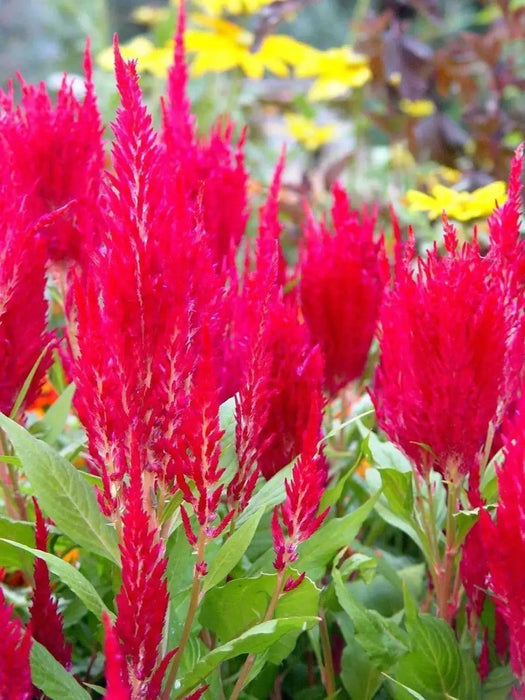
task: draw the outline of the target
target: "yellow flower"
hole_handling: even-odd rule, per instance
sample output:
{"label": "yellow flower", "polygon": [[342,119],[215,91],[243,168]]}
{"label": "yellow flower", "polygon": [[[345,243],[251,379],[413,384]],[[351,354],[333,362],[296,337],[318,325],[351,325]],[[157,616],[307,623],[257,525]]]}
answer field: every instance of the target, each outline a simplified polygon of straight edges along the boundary
{"label": "yellow flower", "polygon": [[202,15],[192,17],[208,29],[202,30],[188,29],[185,34],[185,42],[187,50],[196,54],[192,64],[192,73],[197,76],[209,72],[223,72],[239,67],[249,78],[256,79],[262,78],[266,70],[280,77],[289,75],[289,66],[298,62],[312,49],[287,35],[276,35],[265,37],[257,52],[252,52],[251,48],[254,42],[254,35],[241,27],[228,21]]}
{"label": "yellow flower", "polygon": [[[125,60],[136,59],[139,72],[147,71],[158,77],[164,77],[167,73],[167,69],[172,64],[173,54],[172,42],[168,42],[164,47],[156,47],[149,39],[144,36],[137,36],[127,43],[120,46],[120,50],[122,55]],[[113,49],[109,47],[99,53],[97,57],[97,64],[104,70],[112,71],[114,67]]]}
{"label": "yellow flower", "polygon": [[300,63],[296,64],[295,71],[297,76],[304,78],[313,77],[315,80],[307,95],[312,101],[328,100],[343,96],[349,88],[361,87],[370,80],[372,74],[366,57],[355,53],[348,45],[323,51],[319,51],[311,48]]}
{"label": "yellow flower", "polygon": [[309,150],[316,150],[321,146],[331,141],[335,136],[337,129],[337,125],[333,123],[322,125],[317,124],[314,120],[295,114],[289,113],[285,115],[286,127],[293,138],[303,145]]}
{"label": "yellow flower", "polygon": [[135,23],[149,26],[153,26],[160,24],[168,19],[170,15],[169,9],[165,7],[156,7],[148,5],[143,5],[134,9],[131,16]]}
{"label": "yellow flower", "polygon": [[416,118],[426,117],[432,115],[435,111],[435,104],[429,100],[411,100],[404,98],[400,100],[399,105],[400,110],[409,116]]}
{"label": "yellow flower", "polygon": [[274,0],[198,0],[198,3],[208,14],[217,16],[226,13],[234,15],[239,14],[243,14],[254,13],[258,11],[262,8],[274,2]]}
{"label": "yellow flower", "polygon": [[435,219],[445,211],[450,218],[462,222],[485,217],[492,213],[496,202],[500,205],[504,203],[506,198],[506,184],[502,181],[496,181],[471,192],[457,191],[439,184],[432,186],[429,195],[415,190],[410,190],[406,193],[405,202],[410,211],[427,211],[429,219]]}

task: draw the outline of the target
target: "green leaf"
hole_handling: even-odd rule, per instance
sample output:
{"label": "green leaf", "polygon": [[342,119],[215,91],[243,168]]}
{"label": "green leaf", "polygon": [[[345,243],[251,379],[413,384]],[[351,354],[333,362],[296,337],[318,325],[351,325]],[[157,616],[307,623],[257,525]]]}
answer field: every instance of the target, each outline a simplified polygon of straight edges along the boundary
{"label": "green leaf", "polygon": [[483,700],[507,700],[510,691],[516,683],[516,679],[509,666],[492,669],[484,683],[482,689],[482,696]]}
{"label": "green leaf", "polygon": [[378,563],[376,559],[358,552],[354,554],[339,567],[342,577],[347,578],[354,572],[358,571],[366,584],[371,583],[376,573]]}
{"label": "green leaf", "polygon": [[284,485],[285,478],[290,480],[293,463],[278,472],[257,491],[250,501],[247,507],[239,516],[238,522],[240,525],[262,508],[268,509],[277,505],[284,501],[286,495]]}
{"label": "green leaf", "polygon": [[[202,602],[199,617],[200,622],[217,636],[223,642],[237,637],[255,624],[261,622],[265,615],[277,581],[277,574],[261,574],[257,577],[235,579],[209,591]],[[275,618],[317,614],[319,603],[319,590],[311,580],[306,578],[298,587],[281,596],[274,614]]]}
{"label": "green leaf", "polygon": [[378,689],[381,683],[381,675],[378,669],[374,667],[370,660],[361,646],[353,637],[347,641],[342,655],[341,664],[341,680],[345,688],[352,698],[357,698],[360,700],[372,700]]}
{"label": "green leaf", "polygon": [[105,605],[92,584],[73,566],[53,554],[39,550],[11,540],[6,539],[2,539],[2,541],[12,546],[23,550],[43,560],[47,563],[49,570],[54,574],[72,591],[76,594],[88,609],[96,615],[99,620],[102,618],[102,613],[106,612],[111,615],[111,613]]}
{"label": "green leaf", "polygon": [[364,522],[372,510],[379,496],[378,493],[355,510],[340,518],[331,519],[326,523],[306,541],[300,546],[298,559],[294,566],[300,571],[306,571],[307,576],[317,581],[324,573],[326,566],[340,548],[352,542]]}
{"label": "green leaf", "polygon": [[[31,523],[16,521],[4,516],[0,516],[0,540],[8,538],[31,548],[35,544],[34,527]],[[24,569],[29,562],[30,558],[25,556],[20,550],[17,550],[1,541],[0,542],[0,568],[15,568]]]}
{"label": "green leaf", "polygon": [[340,605],[353,621],[355,629],[355,639],[361,646],[368,656],[373,665],[380,670],[388,670],[409,651],[408,635],[393,620],[384,617],[374,610],[369,610],[359,603],[350,592],[343,582],[340,571],[334,568],[332,572],[336,594]]}
{"label": "green leaf", "polygon": [[[394,678],[383,672],[383,676],[388,679],[391,683],[399,688],[401,688],[406,692],[408,696],[416,699],[417,700],[426,700],[421,694],[415,691],[411,688],[401,683]],[[455,699],[450,699],[453,700]]]}
{"label": "green leaf", "polygon": [[[377,501],[375,505],[375,509],[379,516],[387,523],[407,534],[418,546],[424,552],[422,541],[412,524],[412,519],[404,515],[394,513],[386,497],[382,495]],[[381,477],[382,470],[373,468],[369,468],[366,472],[365,478],[371,494],[377,494],[381,491],[383,484]]]}
{"label": "green leaf", "polygon": [[468,533],[479,519],[479,508],[474,508],[476,509],[459,511],[453,514],[453,516],[456,521],[456,526],[457,530],[456,535],[456,545],[459,546],[465,539]]}
{"label": "green leaf", "polygon": [[220,468],[226,470],[221,480],[227,484],[238,470],[238,460],[236,450],[236,440],[235,429],[236,425],[235,418],[235,397],[231,397],[221,404],[219,411],[220,426],[224,433],[221,439],[220,462]]}
{"label": "green leaf", "polygon": [[51,700],[90,700],[90,696],[65,669],[50,653],[46,648],[33,639],[31,648],[30,661],[32,682]]}
{"label": "green leaf", "polygon": [[29,434],[25,429],[6,417],[0,414],[0,425],[8,435],[30,481],[38,501],[48,517],[52,518],[58,528],[74,542],[90,551],[119,564],[120,558],[117,543],[117,536],[113,527],[100,511],[93,490],[71,464],[61,457],[49,446]]}
{"label": "green leaf", "polygon": [[292,631],[303,631],[318,623],[318,618],[309,616],[276,619],[261,623],[250,629],[240,636],[213,650],[199,660],[191,671],[180,680],[180,685],[177,689],[176,698],[181,698],[191,689],[205,679],[209,673],[221,663],[227,660],[243,654],[259,654],[265,651],[285,635]]}
{"label": "green leaf", "polygon": [[202,588],[203,593],[211,589],[223,580],[238,563],[247,549],[252,540],[265,509],[261,508],[233,533],[224,543],[216,556],[211,563]]}
{"label": "green leaf", "polygon": [[[481,693],[480,681],[473,661],[459,646],[452,630],[446,622],[427,614],[419,614],[411,597],[405,589],[406,626],[410,639],[411,651],[399,661],[396,678],[399,683],[422,695],[425,700],[441,700],[445,698],[456,698],[460,700],[479,700]],[[411,698],[411,693],[402,688],[397,688],[397,697],[401,699]]]}
{"label": "green leaf", "polygon": [[36,361],[28,375],[16,399],[10,414],[10,418],[16,418],[21,406],[25,399],[37,370],[45,355],[48,353],[51,343],[48,343],[42,351]]}
{"label": "green leaf", "polygon": [[359,429],[363,437],[368,437],[368,449],[371,460],[379,469],[391,468],[399,472],[411,472],[412,468],[411,464],[407,457],[396,447],[391,442],[384,442],[380,440],[376,433],[372,432],[367,428],[359,423]]}
{"label": "green leaf", "polygon": [[59,436],[63,429],[69,414],[75,389],[75,384],[70,384],[54,403],[50,407],[45,414],[43,418],[32,426],[31,431],[49,444],[53,444]]}
{"label": "green leaf", "polygon": [[391,468],[379,469],[383,487],[383,492],[393,512],[408,519],[412,516],[414,500],[413,491],[413,481],[412,472],[401,472]]}

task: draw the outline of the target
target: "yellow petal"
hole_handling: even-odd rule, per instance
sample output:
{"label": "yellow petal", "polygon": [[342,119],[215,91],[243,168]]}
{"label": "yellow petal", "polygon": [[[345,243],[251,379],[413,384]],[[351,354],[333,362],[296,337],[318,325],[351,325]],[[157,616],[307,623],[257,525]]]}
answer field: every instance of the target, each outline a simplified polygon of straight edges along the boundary
{"label": "yellow petal", "polygon": [[404,98],[400,100],[399,105],[400,110],[411,117],[420,118],[426,117],[432,115],[435,111],[435,104],[429,100],[411,100]]}

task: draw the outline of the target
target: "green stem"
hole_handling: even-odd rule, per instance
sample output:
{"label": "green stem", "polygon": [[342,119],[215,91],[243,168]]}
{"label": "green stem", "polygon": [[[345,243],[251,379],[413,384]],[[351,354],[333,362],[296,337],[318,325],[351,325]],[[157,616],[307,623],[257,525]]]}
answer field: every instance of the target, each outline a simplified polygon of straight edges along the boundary
{"label": "green stem", "polygon": [[[249,654],[242,667],[238,678],[229,700],[237,700],[247,680],[256,658],[255,654]],[[287,569],[279,572],[271,600],[265,615],[263,622],[269,621],[273,616],[284,587],[286,570]]]}
{"label": "green stem", "polygon": [[197,556],[192,583],[189,606],[185,622],[177,651],[172,659],[164,690],[161,696],[161,700],[169,700],[173,686],[175,682],[185,648],[188,642],[196,613],[200,602],[200,589],[201,575],[199,571],[199,566],[204,560],[204,553],[207,539],[202,529],[200,529],[197,544]]}
{"label": "green stem", "polygon": [[336,692],[334,665],[328,629],[324,612],[320,610],[320,635],[324,661],[323,678],[325,689],[327,696],[331,697]]}

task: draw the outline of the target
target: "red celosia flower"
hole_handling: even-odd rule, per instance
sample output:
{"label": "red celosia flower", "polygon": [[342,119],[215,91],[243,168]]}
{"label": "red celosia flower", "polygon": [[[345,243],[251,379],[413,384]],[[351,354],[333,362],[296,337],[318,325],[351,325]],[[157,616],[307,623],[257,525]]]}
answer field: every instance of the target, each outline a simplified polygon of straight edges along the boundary
{"label": "red celosia flower", "polygon": [[[0,384],[0,412],[9,414],[26,379],[44,349],[52,340],[52,335],[46,331],[47,304],[44,297],[46,252],[42,241],[38,240],[38,226],[42,223],[34,225],[26,200],[15,195],[8,185],[0,185],[0,208],[2,215],[0,226],[0,348],[1,379]],[[51,360],[49,352],[40,362],[20,410],[35,400]]]}
{"label": "red celosia flower", "polygon": [[[286,498],[283,504],[275,508],[272,517],[272,535],[276,557],[274,563],[275,569],[280,572],[297,559],[297,548],[300,543],[310,537],[320,526],[328,513],[329,508],[318,515],[319,505],[326,481],[327,465],[323,453],[319,449],[319,417],[322,405],[319,394],[310,398],[310,416],[303,434],[302,454],[293,466],[291,481],[285,480]],[[285,590],[290,590],[298,585],[304,576],[294,581],[288,581]]]}
{"label": "red celosia flower", "polygon": [[408,253],[403,256],[398,249],[394,283],[386,292],[380,316],[380,362],[376,373],[372,395],[379,424],[393,442],[399,445],[423,473],[433,467],[445,476],[457,470],[465,475],[477,464],[478,454],[484,445],[490,421],[497,422],[510,398],[505,391],[507,385],[505,375],[509,340],[512,330],[506,320],[505,302],[497,272],[490,257],[481,258],[477,240],[459,247],[455,230],[445,221],[445,254],[440,257],[436,245],[424,259],[418,259],[415,275],[411,270],[413,238],[410,243]]}
{"label": "red celosia flower", "polygon": [[[57,602],[52,595],[49,572],[46,562],[39,558],[35,558],[34,571],[34,584],[30,609],[32,630],[34,639],[42,644],[66,669],[70,670],[72,663],[72,647],[65,642],[63,630],[63,617],[58,611]],[[35,511],[36,523],[35,539],[37,548],[42,551],[47,552],[47,543],[48,533],[46,524],[36,500],[33,499]]]}
{"label": "red celosia flower", "polygon": [[115,626],[127,668],[127,677],[133,690],[132,698],[153,700],[159,697],[161,681],[167,664],[167,659],[160,660],[160,647],[168,602],[167,582],[165,577],[167,562],[164,545],[153,517],[149,516],[144,507],[150,497],[143,489],[139,449],[132,449],[132,462],[129,466],[129,484],[124,491],[124,502],[125,512],[122,519],[122,535],[120,547],[122,558],[122,586],[116,598],[118,612]]}
{"label": "red celosia flower", "polygon": [[31,644],[31,633],[29,627],[24,631],[21,621],[12,615],[13,607],[7,605],[2,591],[0,588],[0,628],[3,632],[0,636],[0,697],[6,700],[30,700],[33,696],[29,659]]}
{"label": "red celosia flower", "polygon": [[125,665],[123,656],[118,639],[108,614],[103,612],[103,622],[105,633],[104,650],[106,661],[106,692],[105,696],[106,700],[131,700],[131,693],[126,675]]}
{"label": "red celosia flower", "polygon": [[22,84],[22,97],[19,105],[15,106],[12,84],[7,94],[0,92],[0,145],[2,160],[9,169],[8,178],[11,186],[18,186],[21,193],[27,197],[27,206],[35,218],[55,210],[74,200],[73,205],[46,230],[49,257],[55,261],[80,259],[82,250],[90,248],[96,222],[97,203],[99,198],[104,161],[101,118],[98,110],[92,78],[92,65],[88,44],[84,60],[85,82],[85,95],[81,102],[75,95],[72,86],[65,76],[58,93],[56,105],[52,104],[44,83],[37,86]]}
{"label": "red celosia flower", "polygon": [[[213,351],[209,334],[204,330],[202,334],[202,348],[198,364],[191,387],[191,399],[185,412],[181,431],[182,435],[177,451],[173,452],[174,459],[178,459],[177,482],[183,494],[184,500],[191,505],[206,538],[216,538],[229,523],[234,514],[233,510],[226,515],[219,524],[214,524],[217,518],[217,510],[224,486],[218,483],[225,471],[219,468],[220,442],[223,432],[220,428],[219,417],[219,400],[217,383],[214,370]],[[194,545],[197,539],[191,528],[187,512],[182,505],[181,514],[186,533],[190,544]],[[195,484],[196,494],[192,491],[188,479]],[[200,574],[206,574],[204,569]]]}
{"label": "red celosia flower", "polygon": [[[188,348],[190,337],[190,321],[198,305],[190,283],[190,275],[209,264],[199,245],[199,231],[191,228],[183,196],[171,202],[166,196],[161,152],[151,118],[143,104],[134,64],[125,64],[116,50],[117,85],[122,98],[122,107],[117,113],[112,157],[115,171],[105,197],[103,246],[94,252],[89,274],[75,280],[68,303],[71,343],[75,359],[73,373],[77,386],[76,405],[88,433],[91,456],[104,481],[104,511],[109,514],[116,512],[122,480],[130,461],[131,431],[141,447],[143,467],[174,482],[174,475],[168,464],[171,458],[160,444],[163,439],[170,440],[177,429],[180,405],[193,360]],[[212,295],[206,275],[202,275],[199,293]]]}
{"label": "red celosia flower", "polygon": [[504,449],[505,461],[497,470],[499,490],[499,501],[494,522],[484,508],[479,514],[489,571],[488,585],[494,597],[495,604],[507,624],[509,633],[511,666],[520,683],[521,692],[525,693],[525,595],[523,562],[525,558],[525,400],[522,395],[512,423],[508,426]]}
{"label": "red celosia flower", "polygon": [[[319,349],[311,349],[307,327],[300,321],[298,306],[290,299],[277,301],[268,307],[265,318],[261,319],[262,327],[261,333],[254,338],[251,352],[254,365],[252,369],[252,381],[257,382],[267,398],[266,406],[262,401],[254,400],[250,412],[248,405],[244,410],[246,415],[252,414],[257,444],[257,464],[262,474],[267,480],[293,460],[301,451],[303,431],[308,421],[309,409],[312,398],[322,387],[322,360]],[[245,401],[244,392],[253,392],[253,387],[247,385],[241,389],[240,402]],[[318,439],[320,435],[322,413],[318,411]],[[254,414],[258,407],[262,415]]]}
{"label": "red celosia flower", "polygon": [[174,65],[170,68],[167,89],[167,98],[163,103],[163,119],[162,140],[165,147],[166,169],[181,169],[184,174],[184,185],[188,199],[188,206],[192,209],[197,209],[197,202],[201,202],[204,228],[215,265],[220,268],[235,250],[244,234],[247,218],[247,174],[244,164],[244,133],[236,146],[233,145],[233,124],[227,120],[223,127],[220,122],[212,129],[209,138],[198,139],[194,118],[191,114],[187,92],[188,75],[184,47],[185,9],[181,2],[177,35],[175,41]]}
{"label": "red celosia flower", "polygon": [[364,370],[368,353],[376,327],[384,284],[384,264],[385,260],[383,238],[373,239],[377,213],[364,207],[362,213],[350,209],[348,198],[342,187],[337,183],[333,189],[334,203],[332,208],[333,234],[323,222],[318,225],[308,211],[304,242],[298,267],[300,298],[301,308],[312,337],[313,342],[319,344],[323,352],[325,361],[324,370],[326,391],[332,396],[348,383],[360,377]]}

